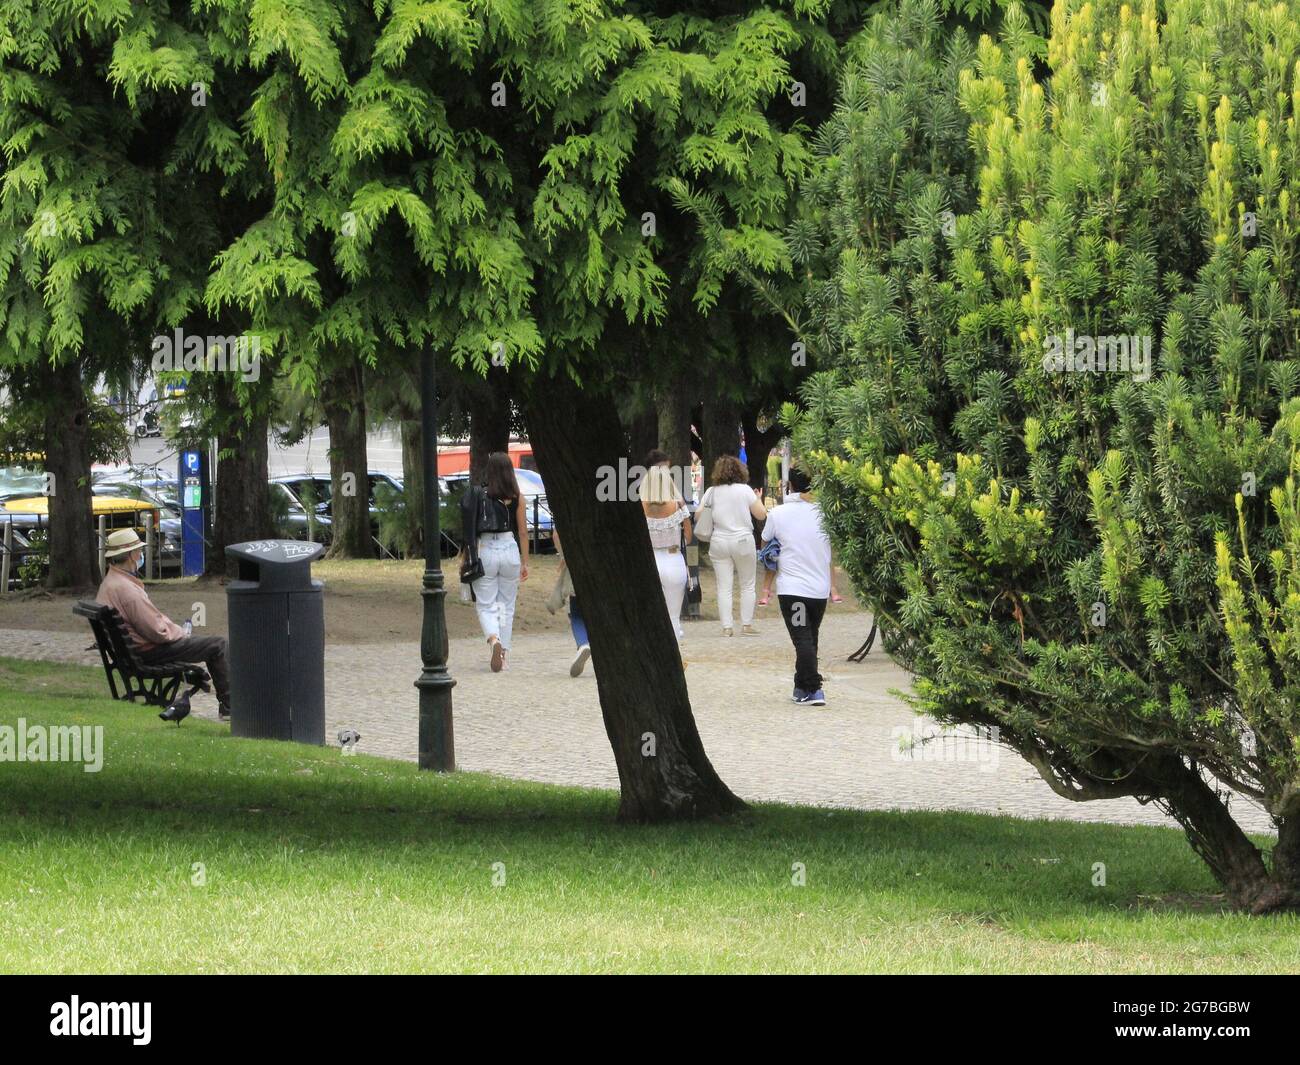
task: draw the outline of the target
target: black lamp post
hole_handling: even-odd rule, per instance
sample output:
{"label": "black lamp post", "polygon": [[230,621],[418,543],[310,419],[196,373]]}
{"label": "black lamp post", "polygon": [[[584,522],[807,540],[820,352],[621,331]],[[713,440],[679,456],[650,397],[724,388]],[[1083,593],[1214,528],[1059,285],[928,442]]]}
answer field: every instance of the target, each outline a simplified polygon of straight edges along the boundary
{"label": "black lamp post", "polygon": [[415,684],[419,693],[418,765],[421,770],[453,771],[455,767],[451,690],[456,683],[447,670],[448,638],[445,615],[445,591],[441,565],[441,542],[437,464],[437,445],[438,441],[434,355],[429,347],[423,353],[421,371],[421,411],[423,475],[423,529],[425,564],[422,593],[423,607],[421,650],[423,669]]}

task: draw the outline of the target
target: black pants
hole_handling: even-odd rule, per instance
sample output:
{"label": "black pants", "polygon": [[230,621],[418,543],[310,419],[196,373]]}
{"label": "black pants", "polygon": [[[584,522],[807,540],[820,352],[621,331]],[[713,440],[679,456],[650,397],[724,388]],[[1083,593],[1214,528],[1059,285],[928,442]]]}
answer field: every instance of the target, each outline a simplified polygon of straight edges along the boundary
{"label": "black pants", "polygon": [[177,663],[203,663],[211,676],[218,702],[228,708],[230,704],[228,657],[228,645],[225,637],[215,636],[194,637],[190,636],[139,653],[140,659],[147,664],[154,665]]}
{"label": "black pants", "polygon": [[794,686],[807,693],[817,692],[822,686],[822,678],[818,670],[818,639],[820,626],[827,606],[828,599],[785,595],[778,595],[780,609],[795,650],[796,658]]}

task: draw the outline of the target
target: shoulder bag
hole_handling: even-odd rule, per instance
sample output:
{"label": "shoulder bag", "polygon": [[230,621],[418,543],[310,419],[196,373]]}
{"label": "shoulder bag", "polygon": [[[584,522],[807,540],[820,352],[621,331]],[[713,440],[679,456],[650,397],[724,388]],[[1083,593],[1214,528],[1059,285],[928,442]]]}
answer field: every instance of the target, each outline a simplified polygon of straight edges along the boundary
{"label": "shoulder bag", "polygon": [[704,541],[710,540],[713,531],[712,496],[714,488],[710,487],[704,494],[703,498],[695,513],[693,521],[693,532],[696,539]]}

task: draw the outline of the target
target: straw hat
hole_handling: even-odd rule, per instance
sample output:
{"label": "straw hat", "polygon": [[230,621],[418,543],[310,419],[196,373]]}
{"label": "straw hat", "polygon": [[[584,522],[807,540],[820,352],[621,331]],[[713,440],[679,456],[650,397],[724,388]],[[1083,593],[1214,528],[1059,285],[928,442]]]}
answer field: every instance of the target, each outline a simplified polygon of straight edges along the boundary
{"label": "straw hat", "polygon": [[134,529],[121,529],[111,532],[106,539],[105,559],[111,559],[145,547],[144,542],[140,540]]}

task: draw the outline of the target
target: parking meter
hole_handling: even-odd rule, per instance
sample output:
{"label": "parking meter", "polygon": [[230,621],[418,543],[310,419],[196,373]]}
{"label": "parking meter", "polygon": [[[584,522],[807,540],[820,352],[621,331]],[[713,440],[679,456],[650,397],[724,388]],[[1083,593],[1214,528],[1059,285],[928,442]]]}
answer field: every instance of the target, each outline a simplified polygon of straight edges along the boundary
{"label": "parking meter", "polygon": [[179,497],[182,520],[182,575],[187,576],[201,575],[205,568],[205,536],[207,532],[210,491],[207,456],[201,448],[182,449],[179,455]]}

